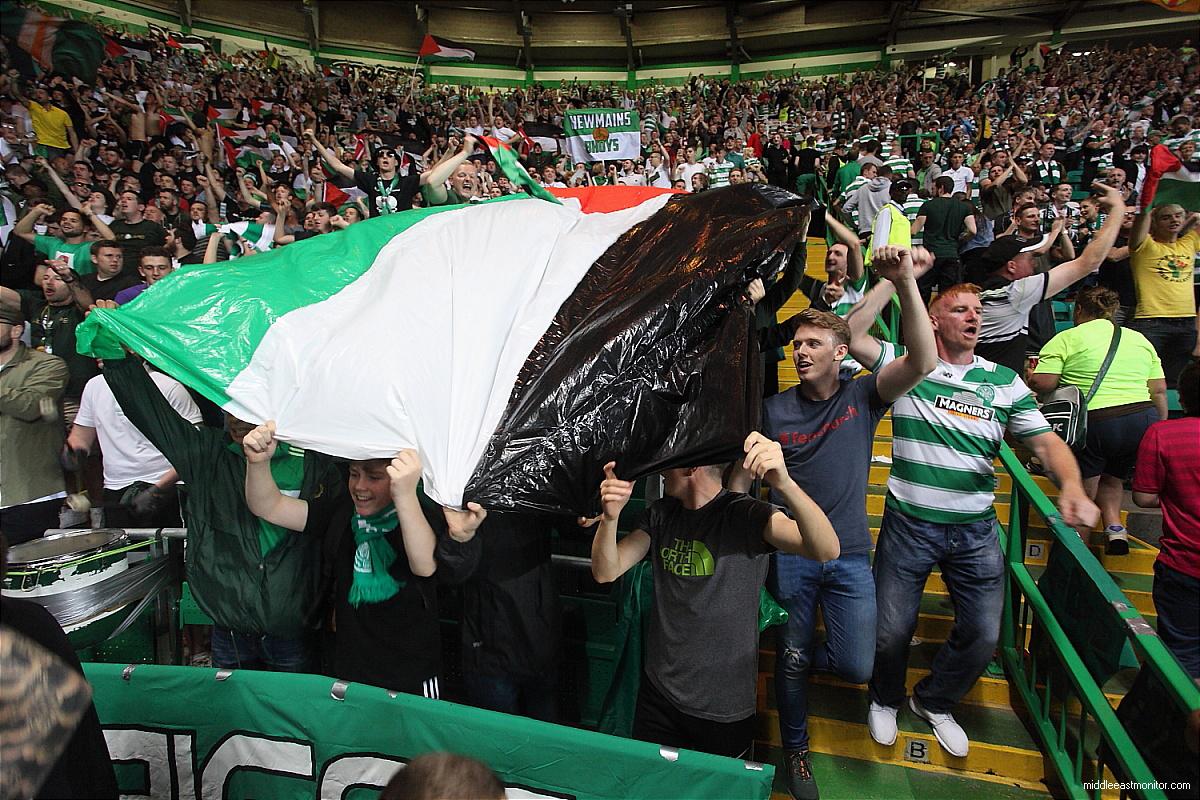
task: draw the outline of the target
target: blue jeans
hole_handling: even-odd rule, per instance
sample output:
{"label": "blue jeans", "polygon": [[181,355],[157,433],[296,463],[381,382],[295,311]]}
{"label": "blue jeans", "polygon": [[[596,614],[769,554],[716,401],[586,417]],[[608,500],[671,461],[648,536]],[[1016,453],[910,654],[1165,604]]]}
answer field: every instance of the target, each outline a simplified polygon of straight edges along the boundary
{"label": "blue jeans", "polygon": [[[829,670],[848,683],[865,683],[871,676],[875,642],[876,612],[875,588],[868,553],[853,554],[823,563],[792,554],[776,553],[768,581],[769,590],[788,613],[788,621],[776,629],[775,687],[782,745],[789,750],[806,750],[809,744],[807,718],[808,670],[813,669]],[[825,642],[815,643],[816,611],[820,604],[826,632]]]}
{"label": "blue jeans", "polygon": [[903,704],[910,642],[917,625],[925,583],[934,566],[939,566],[955,610],[955,622],[948,638],[935,657],[930,674],[915,685],[914,695],[929,712],[946,713],[968,692],[991,660],[998,640],[1004,594],[1004,563],[993,518],[969,523],[943,524],[921,521],[888,507],[883,516],[874,564],[878,609],[878,618],[874,670],[870,685],[870,699],[881,705],[897,708]]}
{"label": "blue jeans", "polygon": [[1158,617],[1157,631],[1163,643],[1175,656],[1193,679],[1200,678],[1200,580],[1174,569],[1159,561],[1155,562],[1152,594]]}
{"label": "blue jeans", "polygon": [[514,715],[521,715],[547,722],[558,722],[557,680],[552,676],[541,676],[536,678],[507,675],[503,676],[470,672],[464,672],[464,684],[471,704],[481,708]]}
{"label": "blue jeans", "polygon": [[312,672],[315,663],[313,649],[307,638],[288,638],[270,635],[238,633],[214,626],[211,635],[211,651],[213,667],[224,669],[252,669],[272,671],[301,673]]}

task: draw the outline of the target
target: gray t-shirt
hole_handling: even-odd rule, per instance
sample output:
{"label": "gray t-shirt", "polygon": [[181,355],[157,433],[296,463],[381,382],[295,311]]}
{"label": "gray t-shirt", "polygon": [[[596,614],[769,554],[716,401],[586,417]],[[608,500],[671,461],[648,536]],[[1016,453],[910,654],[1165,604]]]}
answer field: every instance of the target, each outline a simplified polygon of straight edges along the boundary
{"label": "gray t-shirt", "polygon": [[[795,387],[766,399],[763,407],[762,430],[765,436],[780,442],[790,476],[818,504],[829,519],[839,538],[842,555],[869,552],[872,546],[864,501],[869,474],[872,444],[877,424],[891,406],[881,399],[877,391],[877,377],[873,374],[858,379],[842,381],[837,392],[826,401],[810,401]],[[770,500],[780,502],[773,491]]]}
{"label": "gray t-shirt", "polygon": [[656,598],[649,622],[645,668],[648,679],[678,710],[695,717],[720,722],[739,721],[755,713],[758,658],[758,622],[759,594],[767,575],[771,545],[762,538],[770,517],[779,509],[745,494],[723,491],[701,509],[688,510],[674,497],[661,500],[648,507],[637,527],[650,535]]}

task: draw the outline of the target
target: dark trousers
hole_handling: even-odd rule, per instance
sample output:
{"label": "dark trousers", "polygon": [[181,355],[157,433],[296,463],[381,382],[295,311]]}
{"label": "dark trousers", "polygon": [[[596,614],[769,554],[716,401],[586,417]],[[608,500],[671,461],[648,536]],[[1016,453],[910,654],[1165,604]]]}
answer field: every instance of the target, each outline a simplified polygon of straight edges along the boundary
{"label": "dark trousers", "polygon": [[131,505],[135,487],[149,488],[144,484],[137,484],[121,489],[104,489],[105,526],[111,528],[123,528],[146,527],[154,528],[175,527],[182,527],[178,493],[174,487],[157,495],[157,503],[139,512]]}
{"label": "dark trousers", "polygon": [[551,676],[526,677],[513,675],[492,675],[468,672],[463,675],[468,698],[472,705],[497,712],[523,716],[547,722],[558,722],[558,716],[557,681]]}
{"label": "dark trousers", "polygon": [[735,758],[746,758],[753,743],[755,715],[751,715],[742,720],[725,723],[702,719],[680,711],[643,675],[639,691],[633,730],[633,738],[670,747],[687,749]]}
{"label": "dark trousers", "polygon": [[936,257],[931,269],[917,282],[923,299],[927,304],[935,287],[939,293],[952,286],[962,282],[962,264],[958,257]]}
{"label": "dark trousers", "polygon": [[1195,345],[1197,336],[1194,317],[1182,317],[1180,318],[1136,318],[1129,324],[1130,328],[1143,334],[1155,349],[1162,362],[1167,388],[1176,388],[1178,376],[1189,361]]}
{"label": "dark trousers", "polygon": [[1154,568],[1153,599],[1158,615],[1158,633],[1163,643],[1175,656],[1193,679],[1200,678],[1200,580],[1173,569],[1160,561],[1156,561]]}

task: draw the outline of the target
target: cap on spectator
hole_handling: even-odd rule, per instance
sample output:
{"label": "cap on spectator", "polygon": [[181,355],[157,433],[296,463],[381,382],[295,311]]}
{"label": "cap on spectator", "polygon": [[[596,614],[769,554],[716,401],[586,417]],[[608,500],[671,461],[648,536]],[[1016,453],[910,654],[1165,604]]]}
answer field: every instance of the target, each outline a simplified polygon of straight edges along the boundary
{"label": "cap on spectator", "polygon": [[1003,267],[1020,253],[1037,248],[1040,242],[1030,244],[1025,240],[1019,237],[1010,235],[997,238],[979,258],[987,272],[992,272]]}
{"label": "cap on spectator", "polygon": [[0,323],[5,323],[13,325],[24,324],[25,320],[22,312],[20,306],[0,306]]}

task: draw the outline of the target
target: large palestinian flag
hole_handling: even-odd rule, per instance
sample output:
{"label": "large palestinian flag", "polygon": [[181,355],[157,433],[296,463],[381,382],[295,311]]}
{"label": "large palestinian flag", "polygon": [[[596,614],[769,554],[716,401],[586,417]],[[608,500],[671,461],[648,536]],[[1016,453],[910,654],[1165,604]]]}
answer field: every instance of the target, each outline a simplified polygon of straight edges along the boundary
{"label": "large palestinian flag", "polygon": [[757,345],[750,308],[741,300],[747,282],[803,243],[808,214],[793,195],[768,187],[741,186],[684,196],[644,187],[608,187],[558,192],[560,203],[524,196],[387,215],[247,259],[182,268],[118,310],[96,309],[78,329],[80,351],[102,357],[119,355],[114,338],[248,422],[276,419],[281,439],[350,460],[390,456],[402,448],[416,448],[423,458],[426,493],[447,506],[473,500],[492,508],[594,513],[603,464],[614,459],[623,478],[671,467],[723,462],[738,456],[746,433],[756,427],[760,401]]}

